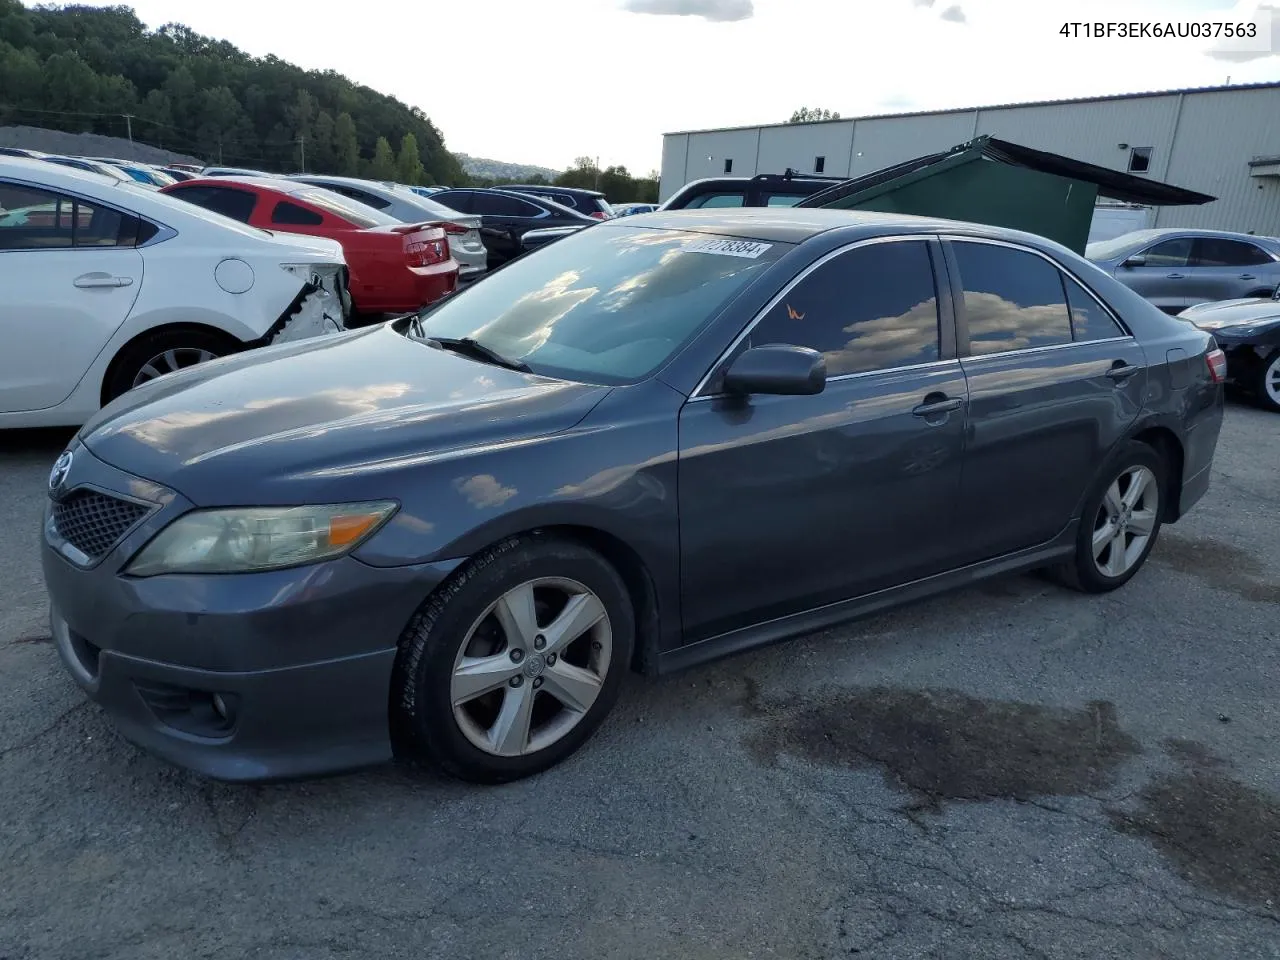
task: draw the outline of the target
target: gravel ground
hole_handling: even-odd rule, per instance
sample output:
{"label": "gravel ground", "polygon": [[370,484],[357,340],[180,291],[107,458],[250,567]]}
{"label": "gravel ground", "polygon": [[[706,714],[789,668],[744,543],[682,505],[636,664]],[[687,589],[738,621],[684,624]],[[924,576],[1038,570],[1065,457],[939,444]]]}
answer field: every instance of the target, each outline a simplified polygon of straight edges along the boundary
{"label": "gravel ground", "polygon": [[1189,518],[1165,530],[1148,567],[1122,591],[1099,599],[1071,594],[1035,577],[1011,578],[658,681],[634,680],[598,737],[561,768],[520,784],[481,790],[393,768],[299,784],[237,788],[200,780],[143,755],[121,739],[62,671],[47,636],[36,543],[46,473],[66,435],[0,435],[0,960],[159,960],[236,957],[294,960],[345,958],[831,958],[1280,958],[1280,616],[1280,417],[1242,406],[1229,407],[1211,491]]}

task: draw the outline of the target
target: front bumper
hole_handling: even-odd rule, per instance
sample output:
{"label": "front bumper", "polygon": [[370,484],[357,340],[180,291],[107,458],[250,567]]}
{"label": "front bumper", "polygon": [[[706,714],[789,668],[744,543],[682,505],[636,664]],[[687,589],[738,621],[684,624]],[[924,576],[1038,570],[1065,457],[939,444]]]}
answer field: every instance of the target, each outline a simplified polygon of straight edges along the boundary
{"label": "front bumper", "polygon": [[117,491],[158,504],[156,509],[96,563],[88,566],[61,542],[47,515],[42,554],[55,645],[70,675],[108,713],[124,737],[172,763],[221,780],[258,781],[324,774],[387,761],[392,755],[388,718],[390,677],[400,633],[424,598],[446,577],[453,564],[374,568],[350,557],[311,566],[252,574],[133,578],[121,574],[122,566],[154,533],[192,505],[172,492],[118,472],[79,447],[63,490]]}

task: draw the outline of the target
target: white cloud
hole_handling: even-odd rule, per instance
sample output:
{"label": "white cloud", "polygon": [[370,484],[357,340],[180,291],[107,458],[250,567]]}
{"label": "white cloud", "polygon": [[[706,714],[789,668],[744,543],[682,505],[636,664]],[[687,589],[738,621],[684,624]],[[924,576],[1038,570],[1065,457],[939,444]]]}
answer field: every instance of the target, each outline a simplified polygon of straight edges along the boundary
{"label": "white cloud", "polygon": [[700,17],[711,22],[730,22],[748,19],[754,14],[753,0],[623,0],[622,8],[633,13],[669,16],[683,16]]}
{"label": "white cloud", "polygon": [[959,5],[952,5],[943,10],[940,16],[941,20],[957,23],[966,23],[967,21],[964,11]]}
{"label": "white cloud", "polygon": [[1250,0],[1250,2],[1238,3],[1229,14],[1230,20],[1236,24],[1255,27],[1258,35],[1254,37],[1249,36],[1217,39],[1208,46],[1207,55],[1214,59],[1240,63],[1280,56],[1280,6]]}

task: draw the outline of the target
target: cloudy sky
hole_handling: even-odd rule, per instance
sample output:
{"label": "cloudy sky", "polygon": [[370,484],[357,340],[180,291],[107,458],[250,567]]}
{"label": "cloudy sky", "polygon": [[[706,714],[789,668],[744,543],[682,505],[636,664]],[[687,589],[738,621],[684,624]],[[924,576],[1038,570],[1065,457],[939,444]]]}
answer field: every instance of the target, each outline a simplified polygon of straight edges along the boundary
{"label": "cloudy sky", "polygon": [[[1271,42],[1271,54],[1214,52],[1195,41],[1063,38],[1063,23],[1095,20],[1160,21],[1247,18],[1260,6],[1256,0],[787,0],[371,0],[334,6],[292,0],[82,0],[92,4],[128,3],[150,27],[175,20],[260,56],[270,53],[309,68],[330,68],[422,108],[441,129],[450,149],[500,160],[564,167],[583,154],[642,173],[659,167],[663,132],[784,121],[799,106],[826,107],[847,116],[1220,84],[1280,80],[1280,43]],[[1280,36],[1280,12],[1272,28]]]}

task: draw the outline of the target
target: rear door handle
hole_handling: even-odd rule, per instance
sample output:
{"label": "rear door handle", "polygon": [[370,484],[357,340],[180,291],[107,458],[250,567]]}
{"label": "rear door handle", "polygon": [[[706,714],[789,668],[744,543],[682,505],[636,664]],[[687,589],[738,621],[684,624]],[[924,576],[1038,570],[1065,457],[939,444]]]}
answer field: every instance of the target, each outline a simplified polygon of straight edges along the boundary
{"label": "rear door handle", "polygon": [[1239,279],[1244,280],[1253,280],[1257,278],[1254,275],[1245,273],[1239,276]]}
{"label": "rear door handle", "polygon": [[1167,278],[1172,279],[1183,279],[1184,275],[1180,273],[1171,273],[1167,275]]}
{"label": "rear door handle", "polygon": [[132,277],[120,277],[101,274],[86,274],[74,279],[74,285],[79,288],[116,288],[132,285],[133,281]]}
{"label": "rear door handle", "polygon": [[965,402],[960,398],[945,398],[937,400],[925,402],[913,408],[911,412],[915,417],[927,417],[959,410]]}
{"label": "rear door handle", "polygon": [[1137,373],[1139,369],[1137,366],[1124,363],[1123,361],[1116,361],[1116,363],[1107,371],[1105,375],[1110,378],[1117,381],[1122,381],[1127,379]]}

